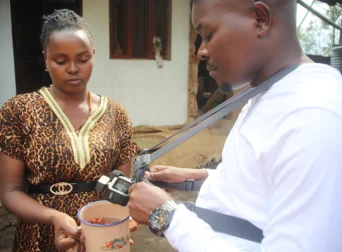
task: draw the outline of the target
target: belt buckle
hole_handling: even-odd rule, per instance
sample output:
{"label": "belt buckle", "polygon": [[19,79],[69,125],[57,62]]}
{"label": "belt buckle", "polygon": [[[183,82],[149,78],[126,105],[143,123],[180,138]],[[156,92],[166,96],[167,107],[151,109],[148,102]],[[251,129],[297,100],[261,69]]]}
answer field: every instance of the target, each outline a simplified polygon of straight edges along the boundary
{"label": "belt buckle", "polygon": [[65,182],[60,182],[55,184],[54,184],[50,186],[50,191],[52,194],[61,196],[69,194],[73,190],[73,186],[69,183]]}

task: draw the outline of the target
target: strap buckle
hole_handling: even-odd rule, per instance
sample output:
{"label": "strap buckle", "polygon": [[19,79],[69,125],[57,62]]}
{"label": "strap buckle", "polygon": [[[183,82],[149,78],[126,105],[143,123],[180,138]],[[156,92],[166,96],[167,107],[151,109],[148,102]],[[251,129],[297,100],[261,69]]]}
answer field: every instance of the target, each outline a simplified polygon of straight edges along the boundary
{"label": "strap buckle", "polygon": [[193,179],[188,179],[186,182],[186,191],[193,191],[194,185],[195,180]]}
{"label": "strap buckle", "polygon": [[55,184],[54,184],[50,186],[50,191],[52,194],[61,196],[66,195],[72,192],[73,188],[72,184],[65,182],[60,182]]}

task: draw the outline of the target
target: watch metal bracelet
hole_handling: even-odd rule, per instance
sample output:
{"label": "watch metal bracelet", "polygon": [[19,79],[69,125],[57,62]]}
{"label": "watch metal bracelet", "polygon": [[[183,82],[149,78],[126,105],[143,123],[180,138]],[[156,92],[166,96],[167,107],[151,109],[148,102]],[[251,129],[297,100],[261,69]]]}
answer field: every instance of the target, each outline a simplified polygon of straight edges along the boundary
{"label": "watch metal bracelet", "polygon": [[164,204],[160,207],[162,207],[169,211],[169,212],[171,211],[175,211],[179,204],[177,201],[173,200],[170,200],[168,201]]}

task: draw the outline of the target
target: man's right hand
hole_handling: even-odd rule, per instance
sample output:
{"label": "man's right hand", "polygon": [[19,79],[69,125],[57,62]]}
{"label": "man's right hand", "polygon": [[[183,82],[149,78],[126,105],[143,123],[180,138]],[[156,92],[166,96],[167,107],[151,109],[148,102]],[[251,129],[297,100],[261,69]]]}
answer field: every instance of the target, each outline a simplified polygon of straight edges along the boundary
{"label": "man's right hand", "polygon": [[170,166],[156,165],[150,168],[151,172],[145,172],[145,174],[146,178],[150,181],[160,181],[168,183],[179,183],[184,182],[189,179],[199,180],[203,180],[207,178],[208,176],[208,172],[204,169],[179,168]]}

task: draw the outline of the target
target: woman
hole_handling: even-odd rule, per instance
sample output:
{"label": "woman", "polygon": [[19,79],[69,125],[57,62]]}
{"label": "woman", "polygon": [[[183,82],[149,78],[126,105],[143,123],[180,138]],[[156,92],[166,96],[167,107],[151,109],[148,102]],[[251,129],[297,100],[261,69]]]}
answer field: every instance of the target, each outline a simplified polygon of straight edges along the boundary
{"label": "woman", "polygon": [[0,198],[4,207],[19,218],[13,249],[15,251],[65,251],[72,248],[77,251],[84,250],[81,244],[84,238],[76,223],[77,210],[89,202],[102,199],[102,195],[93,189],[101,175],[109,175],[113,169],[121,170],[126,176],[130,177],[130,159],[139,149],[133,141],[131,122],[125,109],[120,105],[109,98],[91,93],[87,91],[87,84],[92,74],[94,50],[91,32],[85,20],[70,10],[57,10],[44,19],[41,35],[41,40],[45,62],[53,83],[49,88],[43,88],[36,92],[16,96],[3,105],[0,114]]}

